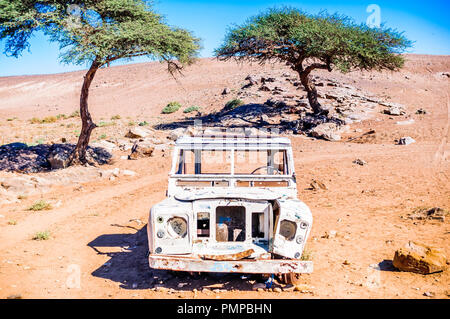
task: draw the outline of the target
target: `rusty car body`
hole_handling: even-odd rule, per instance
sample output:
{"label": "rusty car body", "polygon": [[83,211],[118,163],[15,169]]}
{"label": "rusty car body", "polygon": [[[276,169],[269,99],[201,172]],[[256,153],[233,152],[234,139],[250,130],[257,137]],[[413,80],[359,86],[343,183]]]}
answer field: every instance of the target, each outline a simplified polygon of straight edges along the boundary
{"label": "rusty car body", "polygon": [[310,273],[313,269],[313,261],[303,260],[302,256],[312,224],[312,215],[307,205],[298,199],[292,147],[289,138],[276,136],[228,135],[204,135],[179,137],[174,146],[171,170],[169,176],[167,198],[151,208],[148,225],[149,261],[150,268],[192,272],[226,272],[276,274],[293,274]]}

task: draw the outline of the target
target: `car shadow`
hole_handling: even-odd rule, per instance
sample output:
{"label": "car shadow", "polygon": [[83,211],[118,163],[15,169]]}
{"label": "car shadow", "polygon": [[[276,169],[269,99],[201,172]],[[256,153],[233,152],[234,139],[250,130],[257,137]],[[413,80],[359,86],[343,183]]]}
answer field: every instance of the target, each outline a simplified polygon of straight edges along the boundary
{"label": "car shadow", "polygon": [[[172,291],[189,291],[207,289],[212,290],[216,289],[250,291],[255,282],[264,282],[263,276],[254,274],[206,273],[192,273],[166,270],[150,269],[148,259],[147,225],[133,233],[121,234],[107,234],[101,235],[87,244],[98,254],[108,256],[110,259],[91,273],[93,276],[109,280],[120,283],[120,287],[126,289],[147,289],[156,288],[156,290],[166,291],[173,289]],[[273,287],[277,286],[276,282]]]}

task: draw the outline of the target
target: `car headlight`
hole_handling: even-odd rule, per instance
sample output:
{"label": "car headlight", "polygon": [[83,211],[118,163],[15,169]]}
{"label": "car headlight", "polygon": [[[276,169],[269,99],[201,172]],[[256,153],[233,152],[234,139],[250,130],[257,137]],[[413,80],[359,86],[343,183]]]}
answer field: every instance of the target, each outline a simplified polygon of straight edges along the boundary
{"label": "car headlight", "polygon": [[187,234],[188,227],[187,222],[184,218],[180,217],[172,217],[174,218],[170,218],[167,222],[167,230],[169,234],[173,237],[179,237],[184,238]]}

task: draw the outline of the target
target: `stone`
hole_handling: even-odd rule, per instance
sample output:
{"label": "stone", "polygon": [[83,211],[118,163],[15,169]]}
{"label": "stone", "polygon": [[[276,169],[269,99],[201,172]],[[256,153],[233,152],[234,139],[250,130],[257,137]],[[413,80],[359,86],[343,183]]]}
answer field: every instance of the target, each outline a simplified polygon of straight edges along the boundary
{"label": "stone", "polygon": [[148,137],[151,133],[150,131],[142,127],[138,126],[131,128],[125,136],[125,137],[130,138],[143,138]]}
{"label": "stone", "polygon": [[359,159],[357,159],[352,162],[352,163],[363,166],[367,164],[367,162],[363,160]]}
{"label": "stone", "polygon": [[273,292],[280,293],[282,292],[282,289],[278,287],[274,287],[276,288],[273,288]]}
{"label": "stone", "polygon": [[224,88],[224,89],[221,94],[224,95],[226,95],[230,93],[231,92],[229,88]]}
{"label": "stone", "polygon": [[306,284],[301,284],[299,285],[295,285],[294,290],[295,291],[303,293],[312,293],[313,287],[310,286]]}
{"label": "stone", "polygon": [[178,128],[176,129],[171,131],[168,136],[167,138],[170,140],[176,141],[179,138],[184,135],[185,131],[185,129],[183,128]]}
{"label": "stone", "polygon": [[337,235],[337,231],[335,230],[329,230],[331,231],[324,233],[326,234],[321,237],[324,238],[329,239],[331,238],[335,238]]}
{"label": "stone", "polygon": [[399,139],[398,144],[399,145],[407,145],[417,142],[414,139],[408,136],[407,137],[403,137]]}
{"label": "stone", "polygon": [[399,270],[404,271],[422,274],[428,274],[443,271],[446,269],[446,257],[441,249],[431,247],[417,242],[409,241],[405,247],[398,249],[395,253],[393,261],[393,266]]}
{"label": "stone", "polygon": [[57,147],[48,155],[47,160],[49,162],[52,169],[62,169],[68,167],[70,159],[71,151],[71,150],[66,149]]}
{"label": "stone", "polygon": [[331,141],[340,141],[341,139],[337,125],[338,124],[332,123],[324,123],[316,126],[310,130],[310,132],[311,136]]}
{"label": "stone", "polygon": [[382,105],[386,106],[389,108],[384,110],[384,113],[389,115],[398,116],[403,115],[406,113],[404,109],[403,105],[391,103],[382,103]]}
{"label": "stone", "polygon": [[111,152],[117,148],[117,146],[113,143],[105,140],[101,140],[101,141],[94,143],[91,144],[92,147],[99,147],[104,148],[108,151]]}
{"label": "stone", "polygon": [[427,114],[427,111],[425,109],[421,108],[419,109],[414,113],[417,114]]}
{"label": "stone", "polygon": [[311,183],[310,182],[310,187],[314,190],[321,190],[319,189],[327,190],[327,188],[325,184],[319,181],[313,179]]}
{"label": "stone", "polygon": [[252,286],[252,290],[254,291],[258,291],[260,289],[264,290],[266,287],[267,286],[263,283],[256,283]]}
{"label": "stone", "polygon": [[258,83],[258,82],[253,76],[249,75],[244,79],[248,81],[249,81],[249,85],[254,85]]}
{"label": "stone", "polygon": [[122,175],[129,176],[135,176],[137,173],[133,171],[129,170],[123,170],[122,173]]}
{"label": "stone", "polygon": [[133,160],[144,157],[150,157],[152,156],[155,149],[154,145],[150,143],[146,142],[142,142],[138,143],[135,143],[131,149],[131,153],[128,157],[129,160]]}
{"label": "stone", "polygon": [[263,116],[262,114],[260,118],[261,122],[263,122],[268,123],[270,120],[269,116],[265,114],[263,114]]}
{"label": "stone", "polygon": [[415,123],[414,119],[410,119],[410,120],[401,121],[397,121],[396,124],[399,125],[408,125],[413,124]]}

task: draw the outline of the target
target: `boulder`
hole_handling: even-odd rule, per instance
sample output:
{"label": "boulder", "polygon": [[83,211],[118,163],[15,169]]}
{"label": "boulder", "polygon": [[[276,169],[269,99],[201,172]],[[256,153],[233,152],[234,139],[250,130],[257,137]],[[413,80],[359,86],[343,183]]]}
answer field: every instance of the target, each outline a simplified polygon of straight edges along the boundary
{"label": "boulder", "polygon": [[393,262],[394,267],[400,270],[422,274],[428,274],[443,271],[446,267],[446,257],[441,249],[434,248],[415,242],[409,241],[406,246],[397,250],[394,257]]}
{"label": "boulder", "polygon": [[150,135],[151,133],[149,130],[142,127],[137,126],[132,128],[131,128],[125,136],[125,137],[130,138],[144,138]]}
{"label": "boulder", "polygon": [[399,139],[398,144],[401,145],[407,145],[417,142],[414,139],[408,136],[409,137],[403,137]]}
{"label": "boulder", "polygon": [[324,123],[316,126],[310,130],[310,134],[314,137],[322,138],[331,141],[339,141],[342,139],[341,138],[337,124],[333,123]]}
{"label": "boulder", "polygon": [[131,149],[131,153],[128,157],[128,159],[132,160],[144,157],[151,157],[153,153],[155,148],[153,144],[144,142],[140,142],[142,143],[135,143]]}
{"label": "boulder", "polygon": [[167,138],[171,140],[175,141],[180,137],[184,135],[185,131],[185,129],[183,128],[178,128],[176,129],[171,131],[168,136]]}
{"label": "boulder", "polygon": [[70,156],[72,152],[72,148],[62,147],[55,147],[47,157],[47,161],[49,162],[52,169],[61,169],[65,168],[69,166]]}

